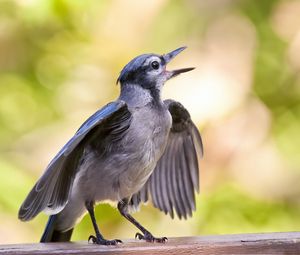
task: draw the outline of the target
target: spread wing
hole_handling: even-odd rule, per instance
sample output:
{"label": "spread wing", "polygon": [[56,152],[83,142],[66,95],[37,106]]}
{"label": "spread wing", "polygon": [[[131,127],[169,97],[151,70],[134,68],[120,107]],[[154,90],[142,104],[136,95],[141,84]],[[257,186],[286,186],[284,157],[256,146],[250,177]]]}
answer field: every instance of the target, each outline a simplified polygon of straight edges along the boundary
{"label": "spread wing", "polygon": [[167,214],[169,213],[173,219],[175,211],[179,218],[190,216],[195,209],[195,191],[199,192],[199,167],[198,160],[203,154],[203,147],[201,137],[197,128],[192,121],[188,112],[180,103],[172,100],[165,100],[164,102],[172,116],[172,125],[168,140],[166,149],[157,164],[155,169],[147,182],[141,190],[131,198],[130,205],[133,207],[138,207],[139,203],[148,201],[150,195],[154,206]]}
{"label": "spread wing", "polygon": [[69,195],[77,169],[78,164],[84,148],[85,144],[96,136],[98,140],[107,135],[112,135],[114,139],[121,137],[130,124],[131,114],[128,110],[126,103],[122,101],[116,101],[108,104],[88,118],[71,139],[67,142],[50,163],[43,174],[34,186],[21,206],[19,212],[19,219],[26,221],[31,219],[43,210],[52,214],[57,213],[64,208],[68,200]]}

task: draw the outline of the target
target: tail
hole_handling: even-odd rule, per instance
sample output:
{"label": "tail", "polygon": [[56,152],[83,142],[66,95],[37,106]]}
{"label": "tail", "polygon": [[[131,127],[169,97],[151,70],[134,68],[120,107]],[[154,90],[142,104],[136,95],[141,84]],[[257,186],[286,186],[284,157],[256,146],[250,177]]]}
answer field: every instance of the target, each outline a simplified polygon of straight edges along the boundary
{"label": "tail", "polygon": [[58,231],[54,229],[57,217],[57,215],[52,215],[50,216],[43,234],[40,241],[41,243],[52,242],[66,242],[70,241],[72,235],[73,229],[73,228],[64,232],[60,231]]}

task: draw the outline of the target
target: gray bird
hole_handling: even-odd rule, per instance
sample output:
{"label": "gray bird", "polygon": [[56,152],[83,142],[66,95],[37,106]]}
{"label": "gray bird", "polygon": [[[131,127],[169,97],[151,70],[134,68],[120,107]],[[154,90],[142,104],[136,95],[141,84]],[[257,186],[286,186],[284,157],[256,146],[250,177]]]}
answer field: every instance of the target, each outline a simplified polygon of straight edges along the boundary
{"label": "gray bird", "polygon": [[141,232],[136,234],[136,238],[145,240],[149,242],[165,242],[167,238],[156,238],[130,215],[130,211],[139,207],[140,203],[144,203],[151,199],[154,206],[173,218],[175,212],[180,219],[191,215],[195,208],[195,191],[199,191],[199,169],[198,162],[203,153],[203,147],[200,135],[187,110],[179,103],[174,100],[161,100],[161,91],[166,81],[182,73],[190,71],[195,68],[186,68],[170,71],[166,71],[166,65],[178,54],[187,47],[181,47],[165,55],[150,54],[144,54],[135,58],[124,67],[117,81],[121,87],[120,95],[117,100],[108,104],[88,118],[48,165],[44,173],[34,186],[21,206],[18,217],[23,221],[29,221],[42,211],[51,215],[40,242],[61,242],[70,240],[74,226],[79,222],[86,212],[89,213],[95,232],[88,240],[94,243],[105,245],[115,245],[122,240],[106,240],[100,232],[94,214],[94,205],[108,200],[117,202],[117,207],[122,216],[135,225]]}

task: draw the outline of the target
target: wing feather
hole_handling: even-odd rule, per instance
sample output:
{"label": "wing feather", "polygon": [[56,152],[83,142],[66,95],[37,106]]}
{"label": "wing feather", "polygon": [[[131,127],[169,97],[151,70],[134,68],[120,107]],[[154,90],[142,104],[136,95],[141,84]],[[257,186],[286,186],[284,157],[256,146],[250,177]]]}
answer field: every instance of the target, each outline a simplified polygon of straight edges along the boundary
{"label": "wing feather", "polygon": [[44,173],[34,186],[21,206],[19,212],[19,219],[26,221],[31,219],[43,210],[49,213],[54,214],[62,210],[68,201],[69,194],[77,171],[81,155],[82,156],[85,143],[91,140],[97,135],[101,138],[100,133],[111,135],[113,139],[119,139],[130,124],[131,115],[125,102],[121,101],[116,101],[108,104],[98,111],[85,121],[75,134],[63,147],[53,159],[47,167]]}
{"label": "wing feather", "polygon": [[[203,146],[200,134],[196,126],[192,121],[188,112],[180,103],[172,100],[165,100],[164,102],[168,109],[172,117],[172,125],[166,148],[162,156],[158,162],[154,171],[142,189],[137,193],[132,196],[131,205],[138,207],[139,202],[145,202],[151,197],[154,206],[164,212],[169,214],[173,218],[175,212],[180,219],[190,217],[195,209],[195,192],[199,192],[199,160],[203,155]],[[141,197],[140,201],[135,197]]]}

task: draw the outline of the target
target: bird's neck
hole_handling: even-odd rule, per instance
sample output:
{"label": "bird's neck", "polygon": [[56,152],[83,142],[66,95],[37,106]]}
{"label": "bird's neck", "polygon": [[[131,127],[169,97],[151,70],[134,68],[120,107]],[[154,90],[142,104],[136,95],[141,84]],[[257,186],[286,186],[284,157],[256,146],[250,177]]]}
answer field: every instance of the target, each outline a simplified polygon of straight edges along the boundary
{"label": "bird's neck", "polygon": [[121,91],[119,99],[125,101],[129,107],[142,107],[151,104],[159,106],[163,104],[162,100],[161,99],[161,91],[158,89],[146,89],[138,85],[134,84],[122,84],[121,87]]}

